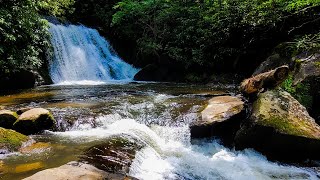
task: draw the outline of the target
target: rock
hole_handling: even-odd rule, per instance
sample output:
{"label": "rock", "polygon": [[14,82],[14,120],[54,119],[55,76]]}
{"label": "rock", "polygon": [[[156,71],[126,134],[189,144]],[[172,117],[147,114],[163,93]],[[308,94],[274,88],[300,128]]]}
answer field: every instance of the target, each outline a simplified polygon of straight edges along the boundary
{"label": "rock", "polygon": [[37,180],[41,179],[52,180],[63,180],[67,179],[88,180],[102,180],[106,179],[119,180],[132,180],[136,179],[125,175],[108,173],[101,170],[91,165],[73,161],[61,166],[56,168],[48,169],[41,171],[29,177],[24,179],[25,180]]}
{"label": "rock", "polygon": [[294,75],[294,85],[295,85],[301,82],[307,78],[309,77],[313,77],[320,76],[320,53],[315,53],[317,54],[313,54],[306,57],[295,57],[295,69],[293,73]]}
{"label": "rock", "polygon": [[29,154],[38,153],[51,149],[51,147],[49,143],[37,142],[38,143],[34,143],[29,146],[23,147],[19,149],[19,152],[25,154]]}
{"label": "rock", "polygon": [[31,140],[30,138],[13,130],[5,129],[0,127],[0,154],[2,154],[16,151],[25,143],[26,143]]}
{"label": "rock", "polygon": [[37,170],[43,168],[44,168],[44,164],[41,162],[35,162],[33,163],[21,164],[16,166],[14,172],[15,173],[21,173]]}
{"label": "rock", "polygon": [[257,100],[254,103],[251,117],[247,122],[243,124],[241,128],[237,133],[235,139],[235,144],[237,149],[254,148],[272,158],[280,160],[296,160],[308,158],[313,158],[320,159],[320,126],[315,123],[314,119],[310,117],[305,107],[304,107],[288,93],[284,91],[272,90],[274,91],[268,91],[259,95]]}
{"label": "rock", "polygon": [[48,110],[41,108],[35,108],[22,113],[21,115],[18,119],[14,124],[14,129],[17,131],[27,135],[31,134],[35,134],[47,129],[51,129],[55,127],[56,123],[56,122],[52,115]]}
{"label": "rock", "polygon": [[122,136],[120,137],[113,137],[109,139],[103,144],[98,145],[91,147],[85,151],[84,155],[81,156],[80,159],[81,162],[87,162],[92,165],[98,168],[106,171],[112,173],[118,173],[125,174],[129,172],[129,169],[133,159],[135,158],[136,152],[144,146],[136,140],[130,137],[126,137]]}
{"label": "rock", "polygon": [[[2,84],[5,86],[1,86],[0,89],[16,89],[27,88],[31,88],[35,86],[35,75],[31,72],[27,70],[21,69],[4,76],[0,76],[0,84]],[[21,83],[22,82],[24,83]]]}
{"label": "rock", "polygon": [[268,57],[265,61],[260,64],[258,68],[254,71],[253,76],[255,76],[262,73],[266,72],[281,66],[290,64],[291,60],[287,58],[283,57],[282,57],[277,53],[275,53]]}
{"label": "rock", "polygon": [[191,125],[191,137],[197,138],[202,137],[206,137],[219,135],[223,135],[227,134],[230,135],[234,134],[233,130],[239,128],[240,124],[240,120],[241,114],[244,108],[244,102],[240,98],[232,96],[219,96],[213,98],[209,100],[209,104],[201,113],[202,117],[201,120],[197,121]]}
{"label": "rock", "polygon": [[25,107],[27,108],[21,108],[16,111],[17,114],[20,115],[27,111],[33,109],[29,107]]}
{"label": "rock", "polygon": [[150,64],[148,65],[142,69],[134,76],[134,80],[141,81],[159,81],[163,80],[165,76],[166,76],[168,72],[168,68],[162,67],[157,66],[159,65],[154,64]]}
{"label": "rock", "polygon": [[6,110],[0,110],[0,127],[6,128],[8,129],[12,129],[14,123],[18,118],[18,114],[12,111]]}

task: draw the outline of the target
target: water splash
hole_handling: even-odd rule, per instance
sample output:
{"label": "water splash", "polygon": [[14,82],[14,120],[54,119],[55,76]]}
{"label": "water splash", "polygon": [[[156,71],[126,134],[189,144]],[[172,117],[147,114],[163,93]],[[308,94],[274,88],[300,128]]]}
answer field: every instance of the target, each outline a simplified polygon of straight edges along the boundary
{"label": "water splash", "polygon": [[50,76],[55,84],[72,84],[80,81],[88,83],[89,82],[103,82],[119,80],[124,81],[131,81],[138,70],[129,64],[120,59],[116,54],[112,52],[110,45],[103,37],[99,35],[98,31],[81,25],[79,26],[71,25],[67,26],[50,24],[50,28],[49,30],[52,36],[51,40],[54,50],[54,57],[50,64]]}
{"label": "water splash", "polygon": [[64,132],[50,132],[56,135],[69,138],[72,142],[81,139],[86,141],[123,134],[128,135],[142,142],[146,145],[142,150],[138,151],[130,168],[129,175],[133,176],[140,179],[202,179],[272,179],[317,179],[317,175],[313,172],[292,166],[281,165],[276,163],[270,162],[262,155],[252,150],[236,151],[226,148],[214,140],[203,141],[190,143],[190,131],[188,126],[174,127],[167,127],[155,125],[150,127],[139,123],[132,119],[123,119],[119,116],[107,116],[99,118],[102,123],[100,127],[92,129],[83,127],[76,130]]}

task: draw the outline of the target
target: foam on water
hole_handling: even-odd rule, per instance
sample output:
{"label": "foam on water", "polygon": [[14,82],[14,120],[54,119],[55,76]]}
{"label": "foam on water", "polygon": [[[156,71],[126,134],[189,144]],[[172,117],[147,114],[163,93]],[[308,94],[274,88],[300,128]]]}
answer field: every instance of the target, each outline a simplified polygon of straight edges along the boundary
{"label": "foam on water", "polygon": [[51,43],[53,45],[54,53],[53,61],[51,59],[49,64],[50,70],[50,75],[54,83],[69,84],[77,84],[76,81],[81,81],[79,84],[91,82],[90,84],[94,84],[107,81],[118,80],[131,81],[138,70],[118,57],[113,51],[108,41],[99,35],[98,31],[81,25],[79,26],[71,25],[67,26],[59,25],[55,25],[50,23]]}
{"label": "foam on water", "polygon": [[316,174],[307,170],[291,166],[280,165],[276,163],[269,162],[264,156],[252,150],[236,151],[226,148],[214,140],[207,141],[201,140],[192,144],[190,142],[190,131],[188,126],[173,127],[169,127],[154,125],[150,127],[139,123],[132,119],[123,119],[118,115],[108,115],[110,116],[98,117],[100,124],[98,128],[92,128],[89,126],[78,126],[71,131],[63,132],[52,132],[53,134],[67,138],[76,141],[80,139],[87,141],[90,140],[95,140],[115,135],[124,134],[134,137],[146,145],[143,149],[138,152],[130,168],[129,174],[140,179],[234,179],[305,179],[317,179]]}

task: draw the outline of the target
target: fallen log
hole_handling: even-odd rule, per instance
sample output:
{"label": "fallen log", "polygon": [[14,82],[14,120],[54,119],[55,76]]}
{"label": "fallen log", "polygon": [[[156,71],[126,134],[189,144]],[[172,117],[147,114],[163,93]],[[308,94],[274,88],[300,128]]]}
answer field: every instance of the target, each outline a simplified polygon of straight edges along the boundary
{"label": "fallen log", "polygon": [[263,90],[264,89],[270,89],[274,88],[280,84],[288,77],[289,71],[289,67],[285,65],[269,71],[264,73],[259,74],[250,78],[246,79],[242,82],[240,86],[240,90],[242,93],[249,94],[257,93]]}

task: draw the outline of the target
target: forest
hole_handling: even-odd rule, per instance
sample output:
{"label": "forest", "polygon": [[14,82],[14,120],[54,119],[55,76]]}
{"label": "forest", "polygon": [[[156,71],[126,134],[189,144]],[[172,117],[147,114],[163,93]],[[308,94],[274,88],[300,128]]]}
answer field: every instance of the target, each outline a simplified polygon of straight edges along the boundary
{"label": "forest", "polygon": [[113,0],[1,0],[0,13],[0,38],[0,69],[1,75],[23,69],[36,69],[46,64],[46,60],[50,53],[50,47],[47,20],[53,17],[64,23],[77,23],[98,29],[100,33],[109,39],[112,45],[121,57],[135,66],[140,68],[152,64],[157,67],[170,67],[169,71],[180,72],[171,80],[178,81],[184,81],[188,79],[194,81],[208,80],[212,74],[230,73],[248,76],[264,60],[276,51],[286,58],[290,58],[304,52],[319,48],[320,44],[319,25],[320,18],[319,11],[320,0],[198,0],[125,0],[119,1]]}

